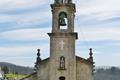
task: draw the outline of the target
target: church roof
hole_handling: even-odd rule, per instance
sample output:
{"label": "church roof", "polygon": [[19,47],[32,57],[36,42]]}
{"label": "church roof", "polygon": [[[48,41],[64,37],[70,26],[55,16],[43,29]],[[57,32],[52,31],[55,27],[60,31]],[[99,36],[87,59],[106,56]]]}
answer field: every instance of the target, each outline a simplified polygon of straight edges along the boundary
{"label": "church roof", "polygon": [[[92,63],[89,59],[81,58],[83,57],[76,56],[76,60],[78,60],[89,65],[93,65],[94,63],[93,61]],[[44,59],[38,63],[41,63],[39,64],[46,63],[48,60],[49,62],[50,57],[47,57],[49,58]]]}
{"label": "church roof", "polygon": [[50,58],[49,57],[47,58],[42,60],[37,64],[41,64],[46,62],[49,61]]}
{"label": "church roof", "polygon": [[76,60],[80,60],[80,61],[89,65],[93,65],[95,63],[93,62],[92,62],[88,59],[83,58],[78,56],[76,56]]}

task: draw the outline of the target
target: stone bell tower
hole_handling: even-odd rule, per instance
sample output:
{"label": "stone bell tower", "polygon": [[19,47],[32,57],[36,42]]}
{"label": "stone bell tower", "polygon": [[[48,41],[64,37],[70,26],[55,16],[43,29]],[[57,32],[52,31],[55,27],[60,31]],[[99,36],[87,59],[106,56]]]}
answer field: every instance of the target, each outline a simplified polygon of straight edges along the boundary
{"label": "stone bell tower", "polygon": [[52,12],[52,32],[47,34],[50,36],[50,66],[49,79],[52,80],[76,80],[76,64],[75,47],[75,41],[78,37],[76,32],[74,32],[74,20],[76,8],[75,10],[75,4],[73,4],[71,0],[55,0],[54,4],[51,4]]}

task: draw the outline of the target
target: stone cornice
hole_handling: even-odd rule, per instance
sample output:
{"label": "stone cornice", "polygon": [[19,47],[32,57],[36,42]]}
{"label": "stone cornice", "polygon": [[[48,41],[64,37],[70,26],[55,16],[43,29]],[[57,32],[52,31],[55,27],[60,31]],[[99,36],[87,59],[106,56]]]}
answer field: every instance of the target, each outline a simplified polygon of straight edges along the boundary
{"label": "stone cornice", "polygon": [[48,33],[48,34],[50,37],[55,36],[57,37],[62,36],[69,36],[67,37],[71,36],[75,36],[76,39],[78,39],[78,33],[76,32],[71,33],[73,32],[69,33],[62,32],[64,33],[60,32],[55,32],[57,33]]}

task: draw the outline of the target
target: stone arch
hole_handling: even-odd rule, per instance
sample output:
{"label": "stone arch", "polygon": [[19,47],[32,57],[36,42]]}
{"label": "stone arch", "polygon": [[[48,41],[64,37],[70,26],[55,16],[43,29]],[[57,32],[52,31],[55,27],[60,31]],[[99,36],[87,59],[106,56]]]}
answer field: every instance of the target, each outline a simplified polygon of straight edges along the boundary
{"label": "stone arch", "polygon": [[66,12],[60,12],[59,15],[59,29],[63,29],[66,30],[67,28],[68,23],[67,14]]}
{"label": "stone arch", "polygon": [[66,57],[62,56],[60,58],[60,68],[61,70],[65,70],[65,58]]}

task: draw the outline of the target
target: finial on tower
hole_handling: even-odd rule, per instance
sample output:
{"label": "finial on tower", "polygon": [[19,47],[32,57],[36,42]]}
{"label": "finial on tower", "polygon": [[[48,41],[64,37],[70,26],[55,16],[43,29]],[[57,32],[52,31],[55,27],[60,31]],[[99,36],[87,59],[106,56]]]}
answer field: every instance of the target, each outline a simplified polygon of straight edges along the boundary
{"label": "finial on tower", "polygon": [[37,54],[38,57],[40,57],[40,49],[37,49],[38,53]]}
{"label": "finial on tower", "polygon": [[90,50],[89,55],[90,55],[88,59],[93,65],[92,68],[92,74],[94,74],[95,68],[94,70],[95,65],[93,64],[95,64],[93,60],[93,55],[92,48],[88,49]]}
{"label": "finial on tower", "polygon": [[92,48],[88,49],[90,50],[89,55],[88,61],[89,60],[91,62],[93,62],[93,55]]}
{"label": "finial on tower", "polygon": [[92,52],[92,48],[90,48],[90,53],[89,54],[91,58],[93,54]]}
{"label": "finial on tower", "polygon": [[37,54],[37,60],[36,61],[37,63],[41,61],[40,54],[40,49],[37,49],[38,53]]}
{"label": "finial on tower", "polygon": [[38,53],[37,51],[37,56],[35,64],[35,69],[36,71],[39,67],[38,63],[39,64],[40,61],[41,63],[40,53],[40,49],[37,49]]}

